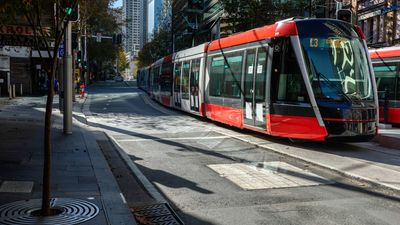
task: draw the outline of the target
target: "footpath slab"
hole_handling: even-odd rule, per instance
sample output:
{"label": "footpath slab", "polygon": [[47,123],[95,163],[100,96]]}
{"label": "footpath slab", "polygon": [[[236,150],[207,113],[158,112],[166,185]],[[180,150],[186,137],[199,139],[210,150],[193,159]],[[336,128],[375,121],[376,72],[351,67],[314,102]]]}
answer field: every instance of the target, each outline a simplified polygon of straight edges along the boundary
{"label": "footpath slab", "polygon": [[[75,121],[71,135],[63,135],[62,115],[58,109],[58,98],[54,98],[54,102],[52,134],[52,147],[51,198],[84,200],[98,207],[99,212],[94,218],[79,224],[92,225],[114,224],[129,225],[137,224],[132,215],[122,196],[117,183],[91,131]],[[25,97],[11,100],[0,100],[0,145],[0,206],[13,202],[24,200],[40,199],[42,195],[43,153],[45,97]],[[78,108],[82,102],[75,103]]]}

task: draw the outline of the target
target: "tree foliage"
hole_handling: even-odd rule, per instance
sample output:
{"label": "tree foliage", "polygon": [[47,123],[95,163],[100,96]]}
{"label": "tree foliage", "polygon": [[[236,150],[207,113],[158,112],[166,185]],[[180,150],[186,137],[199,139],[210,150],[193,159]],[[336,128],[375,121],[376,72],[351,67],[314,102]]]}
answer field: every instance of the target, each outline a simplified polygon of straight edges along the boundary
{"label": "tree foliage", "polygon": [[124,51],[122,47],[119,47],[118,49],[118,53],[117,60],[118,58],[117,68],[118,66],[118,71],[122,71],[126,69],[128,67],[129,63],[126,57],[125,51]]}
{"label": "tree foliage", "polygon": [[144,45],[144,47],[139,51],[138,56],[138,64],[139,68],[147,66],[159,59],[167,55],[171,54],[171,49],[172,41],[171,34],[170,30],[166,29],[160,29],[159,32],[155,33],[154,38],[152,41]]}
{"label": "tree foliage", "polygon": [[281,4],[279,1],[267,0],[221,0],[225,12],[224,21],[228,25],[225,29],[232,33],[240,32],[263,26],[269,24],[275,23],[276,21],[290,17],[297,16],[303,16],[307,6],[307,1],[287,1]]}

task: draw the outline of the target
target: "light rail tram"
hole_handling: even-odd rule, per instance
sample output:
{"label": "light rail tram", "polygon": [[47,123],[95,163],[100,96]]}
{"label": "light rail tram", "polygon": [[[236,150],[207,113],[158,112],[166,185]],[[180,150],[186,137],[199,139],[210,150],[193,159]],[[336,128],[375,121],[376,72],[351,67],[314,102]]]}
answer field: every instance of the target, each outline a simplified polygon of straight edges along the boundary
{"label": "light rail tram", "polygon": [[325,141],[368,141],[377,134],[378,112],[378,99],[375,79],[364,35],[360,28],[339,20],[327,19],[287,19],[276,23],[220,39],[178,52],[158,60],[150,66],[139,71],[137,80],[138,86],[147,92],[154,99],[165,106],[170,107],[243,129],[249,129],[270,135],[298,139]]}
{"label": "light rail tram", "polygon": [[388,123],[393,124],[399,126],[400,124],[400,47],[399,46],[395,47],[389,47],[377,49],[373,49],[369,50],[373,65],[375,73],[377,85],[379,101],[379,112],[380,122]]}

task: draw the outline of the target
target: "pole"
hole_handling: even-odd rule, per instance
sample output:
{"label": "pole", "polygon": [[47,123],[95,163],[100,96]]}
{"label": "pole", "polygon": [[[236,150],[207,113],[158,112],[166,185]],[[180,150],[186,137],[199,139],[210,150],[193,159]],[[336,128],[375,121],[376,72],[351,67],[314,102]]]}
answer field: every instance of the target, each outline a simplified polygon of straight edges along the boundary
{"label": "pole", "polygon": [[84,61],[83,59],[84,65],[85,67],[83,71],[84,71],[83,78],[84,76],[85,86],[89,85],[88,84],[88,77],[87,72],[88,68],[87,61],[87,30],[86,23],[85,21],[84,36]]}
{"label": "pole", "polygon": [[64,93],[64,112],[63,123],[64,133],[67,134],[72,134],[72,58],[71,51],[72,53],[71,47],[72,49],[71,36],[71,22],[68,22],[67,29],[65,33],[65,46],[64,69],[64,87],[63,85]]}
{"label": "pole", "polygon": [[[61,69],[58,69],[59,83],[59,91],[60,89],[59,98],[59,109],[63,114],[64,106],[64,87],[63,83],[64,75],[64,65],[63,60],[59,60],[59,68]],[[64,47],[65,49],[65,46]]]}

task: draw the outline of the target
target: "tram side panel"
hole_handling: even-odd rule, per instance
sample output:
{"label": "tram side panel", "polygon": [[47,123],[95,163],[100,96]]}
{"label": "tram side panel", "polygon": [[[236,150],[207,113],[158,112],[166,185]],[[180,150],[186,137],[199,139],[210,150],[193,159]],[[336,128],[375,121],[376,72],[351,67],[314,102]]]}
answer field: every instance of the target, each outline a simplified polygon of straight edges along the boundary
{"label": "tram side panel", "polygon": [[204,85],[204,78],[205,54],[205,49],[208,43],[178,52],[174,55],[173,62],[173,75],[172,82],[173,80],[172,91],[172,104],[174,108],[197,115],[204,116],[204,93],[203,89]]}
{"label": "tram side panel", "polygon": [[273,59],[271,71],[271,85],[269,89],[271,98],[269,118],[271,122],[270,127],[272,135],[292,138],[318,140],[323,140],[327,136],[327,132],[325,128],[319,124],[310,100],[310,94],[307,89],[300,67],[299,58],[296,56],[294,47],[290,37],[281,37],[275,39],[274,46]]}
{"label": "tram side panel", "polygon": [[169,59],[169,61],[163,63],[161,69],[161,73],[159,83],[160,89],[160,93],[159,102],[165,106],[170,107],[172,106],[172,97],[171,99],[172,91],[172,63]]}
{"label": "tram side panel", "polygon": [[230,52],[225,52],[219,51],[209,52],[207,60],[207,68],[205,74],[205,107],[206,115],[209,119],[233,126],[243,128],[243,112],[241,96],[241,87],[243,67],[244,51],[242,48],[242,50]]}

